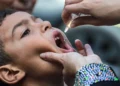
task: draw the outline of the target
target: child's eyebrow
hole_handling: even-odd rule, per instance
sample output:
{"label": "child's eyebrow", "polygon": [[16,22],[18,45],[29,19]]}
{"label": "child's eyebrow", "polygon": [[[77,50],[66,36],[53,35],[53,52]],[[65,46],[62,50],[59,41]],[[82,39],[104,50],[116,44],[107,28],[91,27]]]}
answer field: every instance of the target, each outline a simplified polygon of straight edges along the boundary
{"label": "child's eyebrow", "polygon": [[12,38],[14,35],[14,33],[17,28],[18,27],[22,25],[23,24],[23,20],[17,24],[13,27],[12,34]]}
{"label": "child's eyebrow", "polygon": [[[14,35],[14,33],[17,28],[18,27],[26,23],[28,23],[29,20],[25,19],[21,21],[14,26],[12,32],[12,38]],[[34,22],[36,18],[33,16],[30,17]]]}

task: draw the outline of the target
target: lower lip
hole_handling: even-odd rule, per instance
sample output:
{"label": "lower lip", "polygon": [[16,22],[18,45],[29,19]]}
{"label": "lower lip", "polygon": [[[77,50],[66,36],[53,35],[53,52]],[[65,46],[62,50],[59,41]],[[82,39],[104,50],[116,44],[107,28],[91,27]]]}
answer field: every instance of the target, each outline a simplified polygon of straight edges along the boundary
{"label": "lower lip", "polygon": [[69,44],[65,44],[65,45],[67,49],[60,48],[63,53],[75,52],[75,51]]}

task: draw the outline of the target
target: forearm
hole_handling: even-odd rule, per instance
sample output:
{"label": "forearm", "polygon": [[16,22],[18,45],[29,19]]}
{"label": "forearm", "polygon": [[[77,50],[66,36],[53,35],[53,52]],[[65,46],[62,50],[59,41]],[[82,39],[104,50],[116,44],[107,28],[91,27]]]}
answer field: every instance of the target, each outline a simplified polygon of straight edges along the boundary
{"label": "forearm", "polygon": [[89,86],[95,83],[97,83],[103,81],[118,81],[118,79],[115,75],[114,73],[109,66],[102,64],[90,64],[88,65],[87,65],[83,67],[78,71],[76,75],[75,82],[74,86]]}

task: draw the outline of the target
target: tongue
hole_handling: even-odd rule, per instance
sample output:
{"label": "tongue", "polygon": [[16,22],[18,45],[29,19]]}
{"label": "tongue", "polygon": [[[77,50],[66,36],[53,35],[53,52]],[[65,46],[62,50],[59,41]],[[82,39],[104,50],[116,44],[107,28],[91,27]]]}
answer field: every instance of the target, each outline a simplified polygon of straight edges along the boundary
{"label": "tongue", "polygon": [[64,49],[68,49],[65,47],[65,44],[64,46],[61,42],[60,47],[60,48]]}

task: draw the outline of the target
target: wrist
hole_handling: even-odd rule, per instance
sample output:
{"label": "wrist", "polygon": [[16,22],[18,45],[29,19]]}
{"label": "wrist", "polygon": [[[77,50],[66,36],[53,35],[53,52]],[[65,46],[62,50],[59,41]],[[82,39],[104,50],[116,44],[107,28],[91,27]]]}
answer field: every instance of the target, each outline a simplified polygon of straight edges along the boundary
{"label": "wrist", "polygon": [[90,86],[92,84],[102,81],[118,81],[118,79],[115,75],[113,71],[112,71],[110,67],[104,64],[99,64],[91,63],[93,64],[86,65],[81,68],[76,74],[76,77],[74,86]]}

